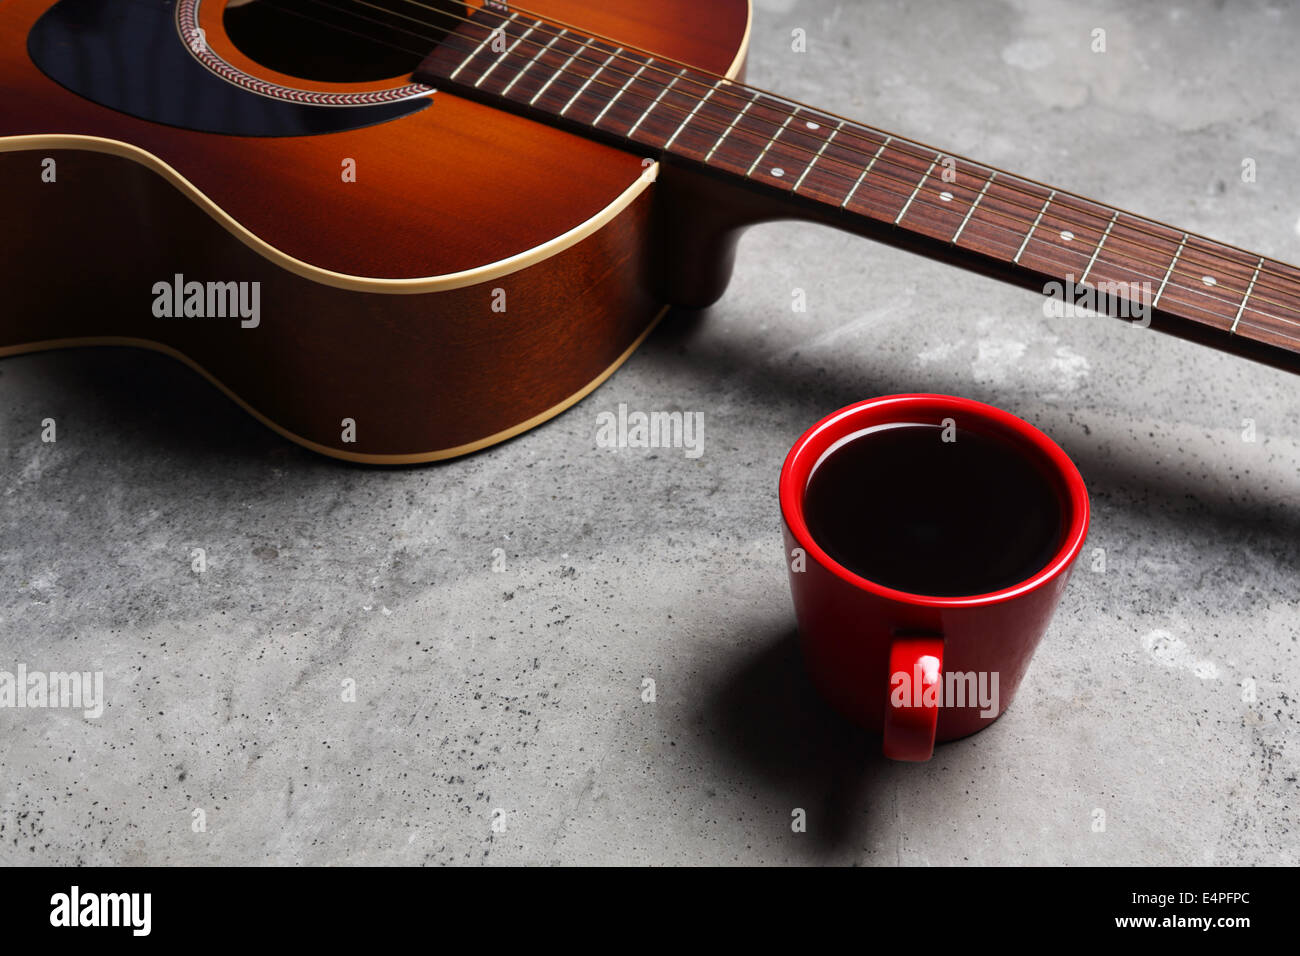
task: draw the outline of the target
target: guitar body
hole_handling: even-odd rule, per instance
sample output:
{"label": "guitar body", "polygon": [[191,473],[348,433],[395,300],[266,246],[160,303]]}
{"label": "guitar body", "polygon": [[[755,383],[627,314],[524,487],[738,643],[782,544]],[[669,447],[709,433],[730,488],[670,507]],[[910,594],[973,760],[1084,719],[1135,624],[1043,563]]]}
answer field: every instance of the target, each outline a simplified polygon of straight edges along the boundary
{"label": "guitar body", "polygon": [[[452,457],[501,441],[560,412],[603,382],[646,335],[669,301],[700,305],[720,292],[728,271],[725,224],[697,231],[719,247],[711,258],[698,255],[701,240],[684,233],[689,189],[673,194],[639,155],[443,91],[410,93],[410,74],[358,82],[315,81],[272,70],[245,56],[225,32],[225,0],[116,0],[96,5],[40,0],[0,0],[0,85],[6,92],[0,127],[0,276],[7,308],[0,315],[0,355],[71,346],[124,345],[155,349],[188,363],[275,431],[318,452],[355,461],[398,464]],[[538,10],[707,70],[738,76],[742,68],[750,18],[748,0],[602,0],[534,0]],[[187,284],[258,283],[257,314],[186,315]],[[204,30],[203,49],[189,50],[177,27],[178,11]],[[235,78],[221,77],[201,56],[216,56]],[[695,271],[682,269],[682,250],[690,249]]]}

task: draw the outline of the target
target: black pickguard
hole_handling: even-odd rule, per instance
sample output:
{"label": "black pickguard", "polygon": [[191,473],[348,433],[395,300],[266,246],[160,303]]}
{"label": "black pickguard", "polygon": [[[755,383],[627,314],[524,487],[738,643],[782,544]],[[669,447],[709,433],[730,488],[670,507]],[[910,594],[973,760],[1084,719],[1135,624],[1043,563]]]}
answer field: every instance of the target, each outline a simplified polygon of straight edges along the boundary
{"label": "black pickguard", "polygon": [[60,0],[39,19],[28,36],[28,52],[37,66],[54,81],[89,100],[136,117],[186,129],[246,136],[297,136],[339,132],[382,123],[424,109],[429,103],[428,97],[376,105],[354,106],[325,106],[278,101],[232,85],[203,67],[185,46],[175,27],[175,0]]}

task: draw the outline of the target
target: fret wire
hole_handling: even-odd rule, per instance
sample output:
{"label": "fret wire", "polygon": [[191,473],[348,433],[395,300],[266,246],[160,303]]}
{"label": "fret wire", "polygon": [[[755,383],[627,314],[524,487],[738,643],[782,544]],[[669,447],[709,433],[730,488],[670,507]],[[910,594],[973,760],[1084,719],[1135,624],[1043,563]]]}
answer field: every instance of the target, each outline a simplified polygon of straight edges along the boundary
{"label": "fret wire", "polygon": [[652,56],[633,74],[614,95],[596,117],[592,124],[593,127],[597,126],[603,117],[619,98],[628,88],[654,60]]}
{"label": "fret wire", "polygon": [[1246,290],[1229,332],[1235,334],[1237,328],[1246,307],[1247,302],[1257,280],[1261,269],[1264,263],[1263,257],[1260,257],[1248,286]]}
{"label": "fret wire", "polygon": [[[1218,261],[1219,264],[1234,266],[1240,266],[1241,263],[1233,259],[1229,258],[1220,252],[1216,252],[1211,249],[1206,253],[1211,257]],[[1270,260],[1265,257],[1260,257],[1256,267],[1256,274],[1252,277],[1252,281],[1257,284],[1260,274],[1264,272],[1263,265],[1267,262],[1278,262],[1275,260]],[[1066,208],[1091,218],[1101,218],[1087,209],[1083,209],[1069,204],[1063,204]],[[1270,318],[1277,318],[1288,325],[1300,327],[1300,323],[1290,319],[1281,318],[1266,313],[1256,308],[1255,311],[1262,316],[1267,316]],[[1283,280],[1288,283],[1293,283],[1295,278],[1285,273],[1271,271],[1264,274],[1270,275],[1275,278]],[[1225,250],[1232,250],[1241,252],[1233,247],[1215,240],[1208,239],[1206,240],[1211,246],[1221,248]],[[1132,240],[1124,240],[1138,246],[1138,248],[1154,251],[1158,251],[1155,247],[1146,245],[1140,242],[1135,242]],[[1271,300],[1266,300],[1273,304],[1279,304],[1284,310],[1300,314],[1300,310],[1294,308],[1283,303],[1275,303]],[[1173,230],[1165,224],[1158,224],[1151,220],[1141,217],[1133,217],[1141,222],[1148,222],[1154,225],[1159,225],[1163,229]],[[1137,231],[1141,234],[1155,236],[1158,234],[1140,227]],[[1257,326],[1246,319],[1245,324],[1247,328],[1259,328],[1265,331],[1269,331],[1261,326]],[[1008,174],[1014,179],[1018,179],[1023,182],[1028,183],[1033,181],[1026,180],[1022,177],[1017,177],[1012,174]],[[1149,264],[1149,260],[1142,259],[1139,255],[1135,261],[1145,264]],[[1091,205],[1101,205],[1092,200],[1081,199]],[[1226,301],[1212,295],[1207,297],[1214,301]],[[876,156],[873,157],[873,162],[878,159],[883,150],[878,150]],[[1018,187],[1014,187],[1015,191],[1022,193],[1026,193],[1026,191]],[[1005,217],[1013,221],[1017,221],[1013,215]],[[1226,273],[1231,275],[1235,273],[1229,268]],[[860,175],[858,182],[860,183],[864,177]],[[804,147],[804,152],[813,152]],[[1193,290],[1204,294],[1204,290]],[[1057,194],[1058,190],[1052,190],[1053,194]],[[1183,288],[1176,283],[1174,287]],[[1189,235],[1184,233],[1184,240]],[[1124,267],[1131,270],[1131,265]],[[899,164],[895,163],[901,168],[906,168]],[[1285,295],[1292,295],[1288,291]],[[612,84],[602,84],[607,85],[612,87]],[[1117,218],[1118,211],[1114,214]],[[1295,267],[1285,266],[1290,269]],[[1266,286],[1260,285],[1261,289]],[[1279,266],[1284,264],[1277,263]],[[1072,194],[1065,193],[1068,196]],[[975,165],[983,165],[981,164],[972,164]],[[924,205],[924,200],[921,201]],[[926,151],[933,151],[928,149]],[[997,170],[992,171],[997,172]]]}
{"label": "fret wire", "polygon": [[688,124],[697,114],[700,109],[711,97],[718,88],[716,84],[702,99],[698,100],[695,106],[683,120],[671,137],[665,144],[663,149],[668,150]]}
{"label": "fret wire", "polygon": [[[1066,204],[1066,208],[1071,210],[1071,211],[1079,213],[1090,218],[1096,218],[1096,214],[1093,213],[1088,210],[1077,207],[1072,205]],[[1232,264],[1232,260],[1226,259],[1220,255],[1218,255],[1217,258],[1221,259],[1228,264]],[[674,79],[674,86],[677,79],[682,78],[680,77],[684,75],[685,71],[685,70],[679,72],[678,77]],[[704,86],[701,82],[697,80],[692,79],[689,81],[697,85]],[[860,124],[853,123],[856,128],[863,129],[867,129],[867,127],[864,127]],[[1149,247],[1139,242],[1140,243],[1135,243],[1141,248],[1152,248],[1154,247]],[[775,99],[784,100],[787,102],[790,102],[783,97],[774,97]],[[1023,192],[1025,191],[1016,187],[1012,187],[1018,192]],[[803,151],[811,153],[813,151],[803,148]],[[575,53],[575,57],[581,54],[582,50],[580,49],[576,55]],[[1014,176],[1011,178],[1020,179],[1021,177]],[[1215,242],[1214,245],[1221,245],[1223,244]],[[643,68],[649,64],[642,64],[642,68]],[[1054,195],[1059,191],[1053,190]],[[973,164],[981,166],[984,164]],[[1147,232],[1146,230],[1138,230],[1140,231]],[[1148,260],[1146,260],[1138,260],[1144,262]],[[1282,308],[1287,308],[1284,304]],[[787,117],[787,122],[788,124],[789,117]],[[994,170],[992,171],[996,173],[998,171]],[[1214,253],[1210,253],[1211,255],[1215,255]],[[784,123],[782,127],[783,129],[785,124]],[[796,113],[798,109],[796,106]],[[777,135],[779,136],[779,130]],[[1125,241],[1131,241],[1130,239]],[[667,72],[665,71],[659,71],[662,72]],[[906,142],[911,142],[909,141],[903,141]],[[992,168],[990,167],[984,167],[987,168]],[[807,169],[804,170],[807,172]]]}
{"label": "fret wire", "polygon": [[[1100,222],[1103,217],[1101,213],[1096,213],[1069,202],[1057,201],[1055,197],[1060,196],[1062,200],[1070,199],[1089,204],[1111,209],[1116,215],[1127,210],[1118,210],[1114,207],[1083,196],[1055,189],[1028,179],[1022,176],[963,157],[954,157],[974,167],[991,172],[993,176],[1003,175],[1003,184],[1009,179],[1016,181],[1007,187],[1018,195],[1030,197],[1031,193],[1018,184],[1033,185],[1041,185],[1052,190],[1048,202],[1054,201],[1070,214],[1064,220],[1074,225],[1087,225],[1087,221],[1080,221],[1080,217]],[[925,158],[921,151],[928,155],[936,152],[932,148],[918,142],[895,136],[851,119],[844,119],[844,129],[853,132],[866,133],[870,135],[885,135],[888,142],[892,142],[895,148],[906,155],[918,158]],[[1129,213],[1140,225],[1133,229],[1141,235],[1159,239],[1163,237],[1141,225],[1147,224],[1174,232],[1178,231],[1173,227],[1136,213]],[[1208,266],[1236,264],[1232,260],[1212,250],[1206,249],[1201,254],[1213,260]],[[1123,238],[1123,242],[1151,252],[1160,252],[1157,248],[1135,239]],[[1287,282],[1294,281],[1284,274],[1274,271],[1262,270],[1262,274]],[[1198,236],[1211,245],[1239,251],[1234,247],[1209,237]],[[901,171],[912,171],[912,168],[887,158],[882,165],[895,167]],[[766,94],[793,106],[802,107],[803,105],[774,93]],[[1274,286],[1261,285],[1261,288],[1266,288],[1294,298],[1296,294]],[[1034,207],[1012,200],[1007,200],[1009,205],[1028,211]],[[1290,311],[1300,311],[1295,308],[1269,299],[1270,304],[1274,304]],[[1139,258],[1138,261],[1150,265],[1157,264],[1152,260]],[[890,176],[894,181],[907,185],[899,176]],[[1282,265],[1287,264],[1265,257],[1265,263],[1272,262]],[[1041,211],[1034,221],[1036,227],[1042,215]],[[1015,221],[1023,222],[1028,221],[1012,216]],[[873,161],[880,155],[878,149]],[[847,165],[847,161],[836,160]],[[758,95],[762,95],[765,91],[759,91]],[[847,174],[837,174],[847,178]],[[1230,274],[1232,270],[1223,270]]]}
{"label": "fret wire", "polygon": [[[867,170],[864,170],[864,174],[860,175],[857,182],[854,187],[854,189],[850,194],[849,200],[851,199],[853,194],[860,186],[865,177],[865,173],[870,171],[874,166],[876,162],[881,156],[883,152],[883,148],[877,150],[876,154],[873,156],[872,161],[869,165]],[[1066,203],[1064,206],[1072,212],[1080,214],[1089,218],[1100,218],[1097,214],[1085,209]],[[1206,253],[1216,260],[1218,264],[1229,265],[1239,265],[1239,263],[1235,263],[1234,260],[1227,258],[1220,253],[1216,253],[1211,250]],[[1293,325],[1300,326],[1300,322],[1293,320],[1274,316],[1269,313],[1262,312],[1261,310],[1256,310],[1262,315],[1267,315],[1272,318],[1278,318],[1280,321],[1285,322],[1289,325]],[[1278,302],[1276,303],[1270,299],[1268,301],[1271,305],[1274,304],[1278,305],[1286,311],[1300,313],[1300,311],[1291,306]],[[1282,273],[1268,272],[1267,274],[1275,278],[1282,279],[1289,282],[1291,281],[1290,277]],[[1126,239],[1125,242],[1130,242],[1136,245],[1140,248],[1155,251],[1155,247],[1148,246],[1140,242],[1136,242]],[[1222,247],[1226,249],[1230,249],[1235,248],[1214,240],[1206,240],[1212,245]],[[674,78],[669,88],[675,85],[680,78],[686,74],[686,67]],[[1009,174],[1012,178],[1021,182],[1028,183],[1033,182],[1013,174]],[[1023,194],[1028,195],[1027,191],[1018,186],[1013,186],[1013,191]],[[1146,219],[1145,217],[1135,216],[1140,222],[1148,222],[1157,225],[1153,220]],[[1143,234],[1155,236],[1156,234],[1145,229],[1139,229],[1138,231]],[[1060,194],[1058,190],[1052,190],[1051,198],[1049,196],[1049,203],[1056,195]],[[860,124],[854,123],[852,124],[855,128],[862,129],[869,129],[869,127],[865,127]],[[551,43],[565,33],[567,33],[567,29],[553,37]],[[1149,260],[1138,257],[1137,261],[1141,262],[1145,264],[1149,264]],[[1100,205],[1091,200],[1082,199],[1082,197],[1077,197],[1090,204]],[[813,151],[803,147],[796,146],[796,148],[801,148],[804,152],[812,153]],[[981,166],[992,170],[992,167],[983,166],[985,164],[972,163],[972,165]],[[1040,210],[1040,213],[1035,222],[1041,221],[1043,210]],[[888,138],[886,142],[894,141],[892,134],[888,134]],[[890,161],[893,165],[897,165],[900,169],[905,168],[901,164]],[[1016,217],[1014,215],[1005,217],[1013,221],[1016,221]],[[1227,301],[1211,295],[1211,298],[1217,301]],[[1167,229],[1171,228],[1165,225],[1161,225],[1161,228]],[[1023,251],[1024,243],[1022,243],[1022,249],[1017,255],[1019,256]],[[773,96],[775,97],[772,98],[785,100],[786,98]],[[1249,327],[1252,327],[1252,323],[1248,322],[1245,324]],[[612,88],[612,84],[606,84],[601,85],[606,85]],[[699,85],[699,81],[691,80]],[[1273,261],[1265,258],[1265,262]],[[902,140],[902,142],[906,143],[911,141]],[[580,49],[578,53],[575,57],[583,51]],[[1071,194],[1066,193],[1065,196],[1071,196]],[[1021,205],[1013,202],[1012,205]],[[993,170],[993,172],[1001,172],[998,170]],[[843,205],[847,205],[848,199],[846,201]],[[650,109],[653,109],[654,104],[652,104]],[[642,66],[646,66],[650,64],[642,64]],[[666,73],[666,71],[660,70],[660,72]],[[1265,272],[1261,267],[1261,273]],[[1231,274],[1232,270],[1226,270]],[[678,109],[679,112],[683,112],[683,110]],[[1131,269],[1131,267],[1127,266],[1125,268]],[[1201,290],[1190,290],[1200,292]],[[767,123],[772,121],[763,121]],[[1023,206],[1020,208],[1029,208]],[[903,153],[907,153],[905,149]],[[897,177],[889,177],[893,179]],[[903,182],[900,178],[899,182]],[[641,120],[644,120],[644,115]],[[546,45],[549,47],[550,43]],[[908,153],[909,155],[916,155],[912,154]],[[1290,295],[1290,293],[1286,293],[1285,294]],[[1259,285],[1258,281],[1256,284]],[[525,67],[526,72],[527,67]],[[789,117],[787,117],[788,122]]]}
{"label": "fret wire", "polygon": [[1080,285],[1086,284],[1087,278],[1100,253],[1102,247],[1105,241],[1110,234],[1117,219],[1119,214],[1117,209],[1108,224],[1098,243],[1080,280]]}
{"label": "fret wire", "polygon": [[790,122],[798,111],[797,108],[795,111],[787,115],[785,120],[777,131],[766,143],[758,156],[751,165],[746,175],[751,176],[759,164],[766,155],[775,141],[788,126]]}
{"label": "fret wire", "polygon": [[957,231],[949,242],[955,244],[972,216],[976,208],[998,174],[995,170],[993,173],[986,181],[975,200],[971,204]]}
{"label": "fret wire", "polygon": [[[796,109],[803,108],[807,108],[806,105],[776,93],[768,93],[773,99],[795,107]],[[1086,209],[1066,203],[1064,203],[1065,208],[1069,209],[1073,212],[1092,218],[1098,218],[1095,214]],[[1165,229],[1170,229],[1167,225],[1155,222],[1147,217],[1134,214],[1134,219],[1141,223],[1147,223],[1158,226]],[[846,122],[851,123],[856,129],[879,133],[883,132],[846,118],[841,118]],[[1037,183],[1024,177],[1010,173],[1006,173],[1011,179],[1016,180],[1022,183],[1043,186],[1046,188],[1045,184]],[[1283,273],[1269,270],[1266,274],[1274,278],[1289,282],[1293,281],[1290,277]],[[1225,257],[1221,254],[1210,252],[1208,254],[1218,259],[1221,264],[1235,265],[1234,261]],[[999,170],[986,164],[980,163],[970,160],[965,160],[972,165],[986,169],[992,172],[1006,172],[1003,170]],[[1236,249],[1224,243],[1206,237],[1202,237],[1208,242],[1216,246],[1222,247],[1226,249]],[[1143,243],[1130,240],[1124,240],[1134,244],[1141,248],[1156,251],[1155,247],[1149,246]],[[1157,234],[1144,227],[1140,227],[1136,230],[1143,235],[1157,236]],[[720,79],[730,79],[718,74],[714,74],[707,71],[700,71],[702,75],[713,77]],[[1091,204],[1096,204],[1095,201],[1088,200],[1084,197],[1077,197],[1069,193],[1064,193],[1065,196],[1078,199]],[[738,84],[743,87],[755,91],[755,97],[764,92],[746,84]],[[933,148],[919,143],[914,144],[928,153],[934,152]],[[1024,195],[1029,195],[1028,191],[1018,186],[1012,186],[1013,190]],[[1298,311],[1282,303],[1274,303],[1273,300],[1269,299],[1270,304],[1277,304],[1290,311]],[[558,26],[565,22],[552,18],[553,25]],[[1271,261],[1281,265],[1286,265],[1276,260],[1270,260],[1265,257],[1266,263]],[[667,75],[668,71],[655,67],[657,71]],[[688,67],[683,64],[684,68],[678,75],[679,79]],[[474,22],[467,18],[463,17],[456,18],[469,22]],[[566,26],[556,37],[568,31]],[[695,80],[691,80],[698,85],[703,86],[702,82]],[[674,63],[680,62],[668,58],[668,61]],[[906,140],[901,141],[905,143],[912,143],[912,141]],[[913,152],[908,155],[919,155],[921,154]],[[1272,290],[1275,287],[1269,286],[1263,286]],[[1139,261],[1148,262],[1148,260],[1139,259]],[[1230,274],[1235,274],[1230,270],[1226,270]],[[630,61],[631,57],[624,57]],[[643,68],[649,64],[642,64]],[[1290,295],[1289,291],[1283,294]],[[1282,291],[1279,287],[1276,291]],[[515,11],[518,12],[529,12],[527,11]],[[1053,190],[1054,194],[1059,191]],[[905,154],[909,151],[904,150]]]}
{"label": "fret wire", "polygon": [[574,52],[556,72],[539,89],[529,101],[529,106],[534,105],[537,101],[546,91],[560,76],[564,75],[568,68],[576,58],[581,51],[589,45],[590,39],[584,38],[580,44],[578,50]]}
{"label": "fret wire", "polygon": [[[1186,292],[1204,295],[1212,302],[1230,305],[1228,300],[1207,293],[1203,290],[1174,283],[1174,287]],[[1259,315],[1300,328],[1300,322],[1260,310],[1254,309]],[[1223,317],[1216,311],[1207,307],[1188,304],[1183,308],[1204,313],[1219,319]],[[991,228],[1018,236],[1019,232],[1007,226],[994,223],[989,223]],[[1133,272],[1131,267],[1119,262],[1102,259],[1099,260]],[[1048,239],[1035,237],[1031,235],[1030,241],[1037,241],[1051,248],[1055,248]],[[1248,328],[1268,331],[1263,326],[1248,321],[1244,324]],[[1134,273],[1143,278],[1154,278],[1154,276],[1139,271]],[[899,196],[903,194],[891,192],[891,195]],[[1293,311],[1300,311],[1290,307],[1283,307]],[[1300,338],[1295,338],[1296,343],[1300,343]]]}
{"label": "fret wire", "polygon": [[739,121],[748,111],[758,97],[756,93],[753,98],[747,102],[739,114],[735,115],[708,153],[705,158],[706,163],[710,161],[715,153],[727,136],[736,126]]}
{"label": "fret wire", "polygon": [[1174,256],[1157,292],[1152,304],[1153,309],[1158,307],[1159,301],[1174,270],[1188,238],[1188,234],[1184,233]]}
{"label": "fret wire", "polygon": [[932,162],[918,182],[894,221],[895,225],[899,224],[910,206],[937,164],[940,158],[937,154],[935,158]]}
{"label": "fret wire", "polygon": [[1036,230],[1047,208],[1056,194],[1056,190],[1052,190],[1033,222],[1020,247],[1012,261],[1017,264],[1035,230]]}
{"label": "fret wire", "polygon": [[878,148],[867,165],[857,179],[845,199],[841,204],[841,209],[846,209],[849,203],[865,178],[870,172],[888,144],[892,141],[893,137],[888,134],[885,139]]}
{"label": "fret wire", "polygon": [[544,21],[538,20],[511,45],[474,83],[474,88],[479,88],[482,83],[493,73],[498,66],[508,58],[509,54],[535,30]]}
{"label": "fret wire", "polygon": [[[1175,282],[1172,287],[1188,293],[1194,293],[1208,298],[1211,302],[1231,305],[1230,301],[1211,294],[1204,289],[1181,285]],[[1300,328],[1300,321],[1283,317],[1256,308],[1252,310],[1261,316]],[[1132,272],[1139,277],[1155,279],[1153,275],[1135,270],[1130,267],[1118,262],[1100,259],[1104,262]],[[1181,308],[1202,312],[1220,319],[1223,317],[1217,312],[1209,308],[1188,303]],[[1019,233],[1004,225],[990,223],[991,228],[1018,235]],[[1048,239],[1034,237],[1031,241],[1037,241],[1051,248],[1055,248]],[[1244,324],[1249,328],[1267,331],[1264,327],[1248,321]],[[1289,306],[1283,306],[1284,309],[1300,314],[1300,310]],[[1300,345],[1300,336],[1294,339]],[[900,197],[902,193],[890,193]]]}
{"label": "fret wire", "polygon": [[[468,63],[474,59],[483,48],[489,42],[500,32],[504,35],[504,29],[505,24],[500,24],[491,30],[466,58],[450,75],[450,79],[454,80],[459,73]],[[505,23],[513,22],[518,15],[517,11],[511,15]]]}
{"label": "fret wire", "polygon": [[[844,118],[845,129],[854,132],[865,133],[871,136],[885,135],[903,154],[923,159],[925,155],[935,152],[933,148],[919,142],[898,137],[855,120]],[[1002,175],[1004,183],[1008,179],[1016,181],[1009,186],[1017,195],[1028,197],[1033,195],[1020,184],[1052,188],[1026,177],[964,157],[954,157],[974,167],[991,172],[993,176]],[[1144,226],[1149,225],[1177,232],[1173,227],[1142,215],[1129,212],[1143,226],[1134,230],[1142,235],[1157,238],[1163,238]],[[1069,202],[1059,202],[1072,215],[1100,221],[1102,216]],[[1073,193],[1052,189],[1051,195],[1112,209],[1116,208]],[[769,91],[758,90],[757,95],[767,94],[792,106],[803,107],[799,102]],[[1244,251],[1207,236],[1198,236],[1209,244],[1237,251]],[[1233,264],[1231,260],[1221,254],[1206,250],[1203,254],[1223,263]],[[1159,250],[1138,240],[1126,239],[1122,241],[1152,252]],[[1263,274],[1286,282],[1294,281],[1284,274],[1274,271],[1263,270]],[[1033,208],[1020,202],[1008,201],[1010,205],[1027,210]],[[899,163],[887,160],[885,164],[904,170],[908,168]],[[1262,286],[1286,295],[1294,295],[1282,289],[1269,286]],[[1280,261],[1265,257],[1265,262],[1288,266]],[[1077,219],[1066,219],[1076,225],[1087,225]],[[1291,307],[1274,302],[1294,312]],[[1155,264],[1149,260],[1139,260],[1151,264]],[[838,118],[837,114],[828,114]]]}
{"label": "fret wire", "polygon": [[687,69],[683,68],[675,78],[666,86],[662,88],[652,103],[649,105],[626,135],[629,140],[650,113],[659,103],[685,73]]}
{"label": "fret wire", "polygon": [[500,95],[504,96],[509,93],[510,89],[528,72],[535,63],[540,62],[547,52],[555,42],[568,33],[567,29],[562,29],[560,33],[554,35],[541,49],[535,58],[529,59],[523,68],[510,82],[502,91]]}
{"label": "fret wire", "polygon": [[591,74],[560,111],[558,115],[563,116],[573,104],[589,87],[598,74],[624,49],[620,47],[613,53]]}
{"label": "fret wire", "polygon": [[806,166],[803,172],[793,187],[792,192],[797,192],[804,180],[830,144],[843,127],[845,121],[841,121],[829,135],[812,159]]}

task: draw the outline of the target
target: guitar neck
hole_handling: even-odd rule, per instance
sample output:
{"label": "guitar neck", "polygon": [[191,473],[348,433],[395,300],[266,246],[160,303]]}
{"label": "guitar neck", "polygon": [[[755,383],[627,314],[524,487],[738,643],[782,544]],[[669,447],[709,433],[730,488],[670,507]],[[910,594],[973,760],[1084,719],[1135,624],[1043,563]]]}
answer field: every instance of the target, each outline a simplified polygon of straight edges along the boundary
{"label": "guitar neck", "polygon": [[485,6],[451,32],[422,63],[415,77],[438,87],[467,95],[742,185],[787,215],[814,218],[1065,299],[1093,311],[1110,314],[1293,371],[1300,371],[1300,269],[893,135],[799,103],[557,23]]}

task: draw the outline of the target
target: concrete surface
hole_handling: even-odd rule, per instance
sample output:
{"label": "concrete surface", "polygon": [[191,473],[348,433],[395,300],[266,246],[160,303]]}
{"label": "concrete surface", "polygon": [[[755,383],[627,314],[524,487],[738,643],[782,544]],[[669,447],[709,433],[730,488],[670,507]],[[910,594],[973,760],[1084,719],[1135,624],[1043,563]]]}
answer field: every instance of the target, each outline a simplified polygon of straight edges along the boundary
{"label": "concrete surface", "polygon": [[[92,350],[0,362],[0,669],[103,670],[107,708],[97,721],[66,710],[0,710],[0,863],[1297,863],[1299,748],[1300,379],[1105,319],[1045,319],[1039,297],[819,228],[772,224],[747,235],[731,292],[706,316],[676,315],[601,390],[559,419],[508,444],[446,466],[386,471],[339,465],[280,441],[179,365],[152,354]],[[1294,159],[1300,152],[1299,11],[1282,3],[897,2],[758,0],[750,79],[807,101],[1290,261],[1300,260]],[[995,402],[1045,428],[1080,464],[1095,508],[1089,547],[1012,710],[988,732],[942,748],[928,765],[889,765],[814,698],[801,675],[782,561],[775,487],[780,460],[797,434],[823,413],[864,396],[931,389]],[[705,454],[596,448],[597,415],[625,401],[631,409],[703,412]],[[37,422],[58,419],[58,443],[41,444]],[[1088,50],[1093,27],[1107,30],[1107,53]],[[792,29],[807,30],[808,53],[790,51]],[[1257,160],[1257,183],[1239,181],[1244,157]],[[808,312],[792,313],[792,289],[807,290]],[[193,547],[206,549],[208,571],[191,572]],[[807,833],[791,832],[794,809],[807,811]],[[655,680],[655,702],[642,702],[643,678]]]}

